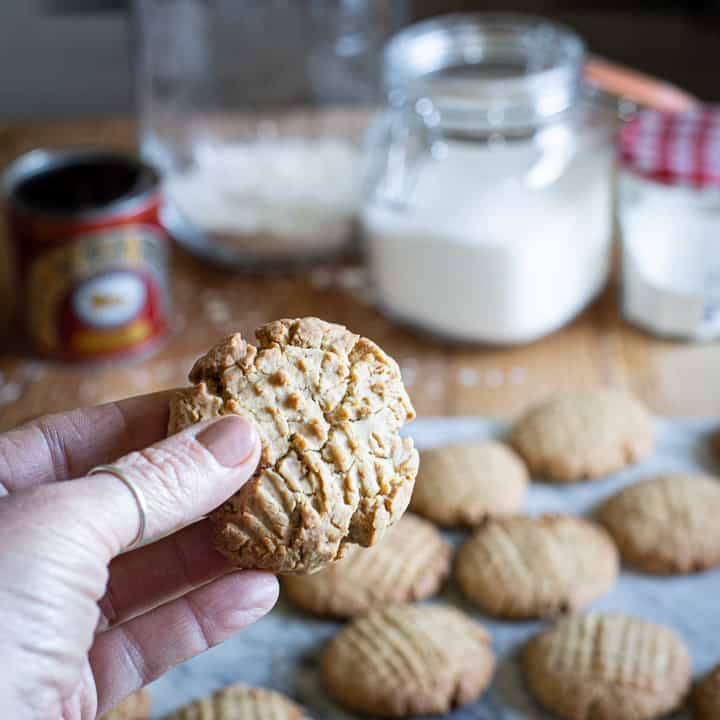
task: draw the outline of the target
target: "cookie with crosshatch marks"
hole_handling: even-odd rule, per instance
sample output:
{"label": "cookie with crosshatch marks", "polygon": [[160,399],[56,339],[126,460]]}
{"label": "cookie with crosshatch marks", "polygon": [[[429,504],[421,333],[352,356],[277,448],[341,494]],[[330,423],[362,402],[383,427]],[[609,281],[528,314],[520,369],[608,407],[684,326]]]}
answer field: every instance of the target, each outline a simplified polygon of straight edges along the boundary
{"label": "cookie with crosshatch marks", "polygon": [[510,443],[526,462],[532,475],[554,482],[574,482],[598,477],[618,471],[640,459],[650,452],[654,443],[652,421],[646,409],[630,395],[621,391],[598,387],[566,390],[533,407],[515,423],[510,433]]}
{"label": "cookie with crosshatch marks", "polygon": [[415,416],[395,361],[370,340],[360,337],[342,326],[313,318],[273,321],[256,329],[257,347],[247,342],[239,333],[226,338],[196,362],[189,376],[193,386],[178,392],[171,402],[169,432],[177,432],[193,423],[233,412],[254,421],[263,444],[259,467],[249,482],[210,515],[215,545],[234,565],[282,573],[315,571],[342,556],[347,544],[371,546],[403,515],[412,494],[419,458],[411,439],[399,436],[400,427]]}
{"label": "cookie with crosshatch marks", "polygon": [[100,720],[149,720],[151,711],[151,701],[150,694],[147,690],[143,688],[131,694],[100,718]]}
{"label": "cookie with crosshatch marks", "polygon": [[540,704],[565,720],[647,720],[662,717],[676,709],[683,701],[691,682],[691,663],[688,651],[681,639],[669,628],[632,616],[616,613],[592,613],[565,617],[529,641],[521,653],[521,663],[527,685]]}
{"label": "cookie with crosshatch marks", "polygon": [[705,570],[720,565],[720,479],[700,474],[672,473],[648,478],[627,486],[606,501],[598,510],[598,518],[614,538],[624,560],[638,569],[657,574],[687,573]]}
{"label": "cookie with crosshatch marks", "polygon": [[281,693],[263,688],[246,686],[242,684],[236,684],[222,689],[206,697],[196,700],[172,714],[167,720],[234,720],[238,719],[267,720],[305,720],[309,717],[300,706]]}
{"label": "cookie with crosshatch marks", "polygon": [[517,619],[543,617],[579,609],[609,591],[617,579],[619,570],[618,552],[608,534],[600,527],[580,518],[558,514],[548,514],[539,516],[520,516],[490,519],[460,548],[456,568],[456,576],[464,594],[493,616]]}
{"label": "cookie with crosshatch marks", "polygon": [[458,443],[422,451],[420,468],[410,505],[411,510],[443,526],[470,526],[479,524],[488,518],[521,511],[529,480],[527,470],[521,459],[506,445],[490,440],[476,442]]}
{"label": "cookie with crosshatch marks", "polygon": [[698,682],[693,690],[692,697],[692,703],[696,720],[717,720],[720,716],[720,665],[717,665]]}
{"label": "cookie with crosshatch marks", "polygon": [[436,605],[397,605],[373,610],[354,620],[329,641],[322,655],[321,672],[325,686],[332,697],[351,710],[385,716],[399,717],[424,714],[445,714],[453,708],[465,705],[477,699],[490,682],[495,664],[490,635],[478,623],[455,608]]}
{"label": "cookie with crosshatch marks", "polygon": [[436,593],[449,572],[452,552],[450,544],[432,524],[408,512],[389,530],[381,542],[368,549],[355,547],[349,550],[346,557],[317,573],[306,575],[288,575],[283,578],[283,593],[293,604],[309,612],[324,616],[344,618],[363,614],[373,607],[428,598]]}
{"label": "cookie with crosshatch marks", "polygon": [[716,429],[710,434],[709,439],[710,446],[714,460],[720,463],[720,429]]}

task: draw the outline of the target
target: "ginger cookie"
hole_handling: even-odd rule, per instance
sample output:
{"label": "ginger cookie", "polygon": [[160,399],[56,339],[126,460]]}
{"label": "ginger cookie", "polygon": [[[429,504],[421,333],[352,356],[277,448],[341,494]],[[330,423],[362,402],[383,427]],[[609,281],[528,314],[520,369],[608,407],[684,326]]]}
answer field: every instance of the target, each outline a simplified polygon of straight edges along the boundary
{"label": "ginger cookie", "polygon": [[569,482],[595,478],[615,472],[637,461],[651,451],[653,444],[653,427],[651,419],[645,408],[636,400],[623,392],[601,388],[585,388],[565,391],[532,408],[516,422],[510,433],[510,443],[524,459],[533,475],[550,481]]}
{"label": "ginger cookie", "polygon": [[151,712],[151,699],[149,691],[143,688],[133,693],[101,717],[100,720],[149,720]]}
{"label": "ginger cookie", "polygon": [[234,720],[238,719],[259,720],[304,720],[308,717],[301,707],[281,693],[263,688],[248,687],[242,684],[236,684],[222,689],[206,697],[196,700],[173,713],[167,720]]}
{"label": "ginger cookie", "polygon": [[687,648],[677,635],[668,628],[636,617],[615,613],[572,615],[562,619],[530,641],[521,653],[521,662],[527,685],[540,704],[560,717],[570,720],[649,720],[665,716],[681,704],[691,684],[691,661]]}
{"label": "ginger cookie", "polygon": [[720,665],[718,665],[703,677],[696,685],[692,693],[692,702],[695,720],[717,720],[720,716]]}
{"label": "ginger cookie", "polygon": [[398,605],[375,609],[353,621],[329,641],[322,656],[321,671],[326,688],[332,697],[351,710],[393,717],[429,714],[445,714],[453,708],[465,705],[476,699],[490,682],[495,663],[489,634],[476,622],[458,610],[447,606],[427,605],[420,606]]}
{"label": "ginger cookie", "polygon": [[460,549],[456,567],[456,577],[464,594],[490,614],[514,619],[543,617],[578,609],[607,592],[616,581],[619,569],[618,552],[604,529],[584,520],[566,515],[544,515],[539,517],[519,516],[488,520]]}
{"label": "ginger cookie", "polygon": [[349,550],[345,558],[312,575],[286,575],[283,580],[284,594],[292,603],[309,612],[320,615],[343,618],[364,614],[372,607],[428,598],[436,593],[449,572],[452,551],[449,543],[432,524],[410,514],[405,514],[386,534],[382,541],[368,549],[354,547]]}
{"label": "ginger cookie", "polygon": [[470,526],[479,524],[488,517],[520,512],[528,485],[528,473],[523,461],[509,448],[500,442],[484,441],[451,445],[421,452],[420,468],[410,505],[411,510],[444,526]]}
{"label": "ginger cookie", "polygon": [[210,515],[216,547],[235,565],[281,573],[314,571],[341,557],[348,542],[370,547],[403,514],[408,504],[418,466],[418,456],[411,439],[399,437],[400,426],[415,416],[395,362],[371,341],[350,332],[344,327],[313,318],[274,321],[256,330],[257,348],[236,334],[222,341],[196,362],[189,376],[193,386],[177,393],[171,403],[170,433],[194,423],[231,412],[249,418],[256,424],[263,445],[258,471],[242,488]]}
{"label": "ginger cookie", "polygon": [[708,569],[720,564],[720,524],[717,520],[720,515],[720,482],[714,478],[698,474],[684,474],[678,473],[655,476],[628,486],[605,502],[598,511],[598,518],[615,539],[624,560],[643,571],[660,574],[687,573]]}

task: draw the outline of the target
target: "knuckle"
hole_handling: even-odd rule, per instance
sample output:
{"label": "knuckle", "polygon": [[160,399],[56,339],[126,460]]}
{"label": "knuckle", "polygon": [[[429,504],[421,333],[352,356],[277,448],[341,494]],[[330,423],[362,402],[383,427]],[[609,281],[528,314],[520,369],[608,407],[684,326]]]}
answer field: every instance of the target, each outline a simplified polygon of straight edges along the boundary
{"label": "knuckle", "polygon": [[161,673],[161,668],[157,668],[153,667],[151,659],[148,659],[143,649],[141,640],[135,635],[131,622],[126,625],[120,625],[113,631],[119,633],[121,638],[121,647],[122,651],[125,656],[125,662],[136,676],[139,685],[144,686],[150,682]]}
{"label": "knuckle", "polygon": [[213,624],[202,609],[193,600],[192,596],[185,596],[183,600],[195,626],[201,644],[200,653],[219,644],[222,640],[215,631]]}
{"label": "knuckle", "polygon": [[193,499],[197,491],[199,477],[201,470],[191,452],[183,452],[183,448],[175,448],[170,449],[159,446],[154,446],[136,452],[127,457],[127,466],[131,471],[139,474],[148,479],[155,485],[160,487],[166,497],[172,502],[185,502]]}

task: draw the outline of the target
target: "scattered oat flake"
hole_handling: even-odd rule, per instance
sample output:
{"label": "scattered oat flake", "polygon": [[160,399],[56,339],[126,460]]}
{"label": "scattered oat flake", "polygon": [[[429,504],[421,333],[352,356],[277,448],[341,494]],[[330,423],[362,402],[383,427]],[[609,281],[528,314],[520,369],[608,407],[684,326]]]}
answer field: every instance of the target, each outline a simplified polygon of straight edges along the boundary
{"label": "scattered oat flake", "polygon": [[230,318],[230,309],[227,302],[218,298],[214,298],[205,301],[204,306],[204,313],[211,318]]}
{"label": "scattered oat flake", "polygon": [[11,381],[0,387],[0,405],[12,404],[19,399],[22,393],[22,388],[19,383]]}
{"label": "scattered oat flake", "polygon": [[502,370],[496,368],[492,368],[485,373],[485,384],[491,387],[497,387],[501,386],[504,382],[504,374]]}
{"label": "scattered oat flake", "polygon": [[475,385],[479,382],[480,376],[479,372],[472,368],[460,368],[458,373],[459,379],[460,384],[466,387],[471,387]]}
{"label": "scattered oat flake", "polygon": [[337,282],[338,286],[344,289],[356,289],[366,287],[366,273],[364,269],[360,268],[345,268],[340,270],[337,277]]}
{"label": "scattered oat flake", "polygon": [[333,280],[332,273],[326,268],[314,268],[310,275],[310,282],[311,286],[317,289],[325,289],[331,287]]}
{"label": "scattered oat flake", "polygon": [[444,384],[442,380],[438,378],[432,378],[427,384],[425,388],[426,391],[429,396],[435,398],[439,397],[442,395],[444,388]]}
{"label": "scattered oat flake", "polygon": [[221,329],[225,326],[231,324],[231,318],[229,313],[215,312],[209,314],[208,319],[216,328]]}

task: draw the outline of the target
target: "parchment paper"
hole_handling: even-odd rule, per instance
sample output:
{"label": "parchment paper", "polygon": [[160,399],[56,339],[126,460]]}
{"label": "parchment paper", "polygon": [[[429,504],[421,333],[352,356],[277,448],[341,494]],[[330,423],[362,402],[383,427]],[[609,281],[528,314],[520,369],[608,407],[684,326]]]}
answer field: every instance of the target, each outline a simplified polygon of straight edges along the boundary
{"label": "parchment paper", "polygon": [[[282,600],[275,611],[229,641],[168,673],[151,686],[154,703],[153,719],[160,718],[190,700],[237,681],[282,690],[306,706],[312,718],[349,720],[352,716],[326,698],[318,673],[318,656],[325,640],[341,628],[341,623],[313,619],[298,612]],[[689,576],[659,578],[623,570],[620,581],[609,594],[594,604],[592,608],[624,611],[670,625],[690,645],[696,676],[720,661],[720,570]],[[657,420],[658,443],[654,455],[633,468],[603,480],[566,487],[534,483],[530,490],[526,511],[532,514],[549,511],[589,514],[598,503],[624,485],[640,477],[660,471],[700,470],[720,474],[720,467],[713,461],[707,442],[707,432],[718,425],[717,421]],[[542,720],[552,717],[538,709],[524,688],[515,658],[515,649],[544,625],[540,622],[509,622],[493,620],[463,601],[452,580],[437,600],[455,603],[489,627],[500,662],[492,685],[477,702],[448,716],[456,720]],[[486,437],[502,433],[502,425],[480,418],[421,418],[407,428],[420,448],[461,440]],[[448,534],[455,544],[461,542],[465,533],[453,532]],[[674,716],[686,720],[690,713],[680,713]]]}

